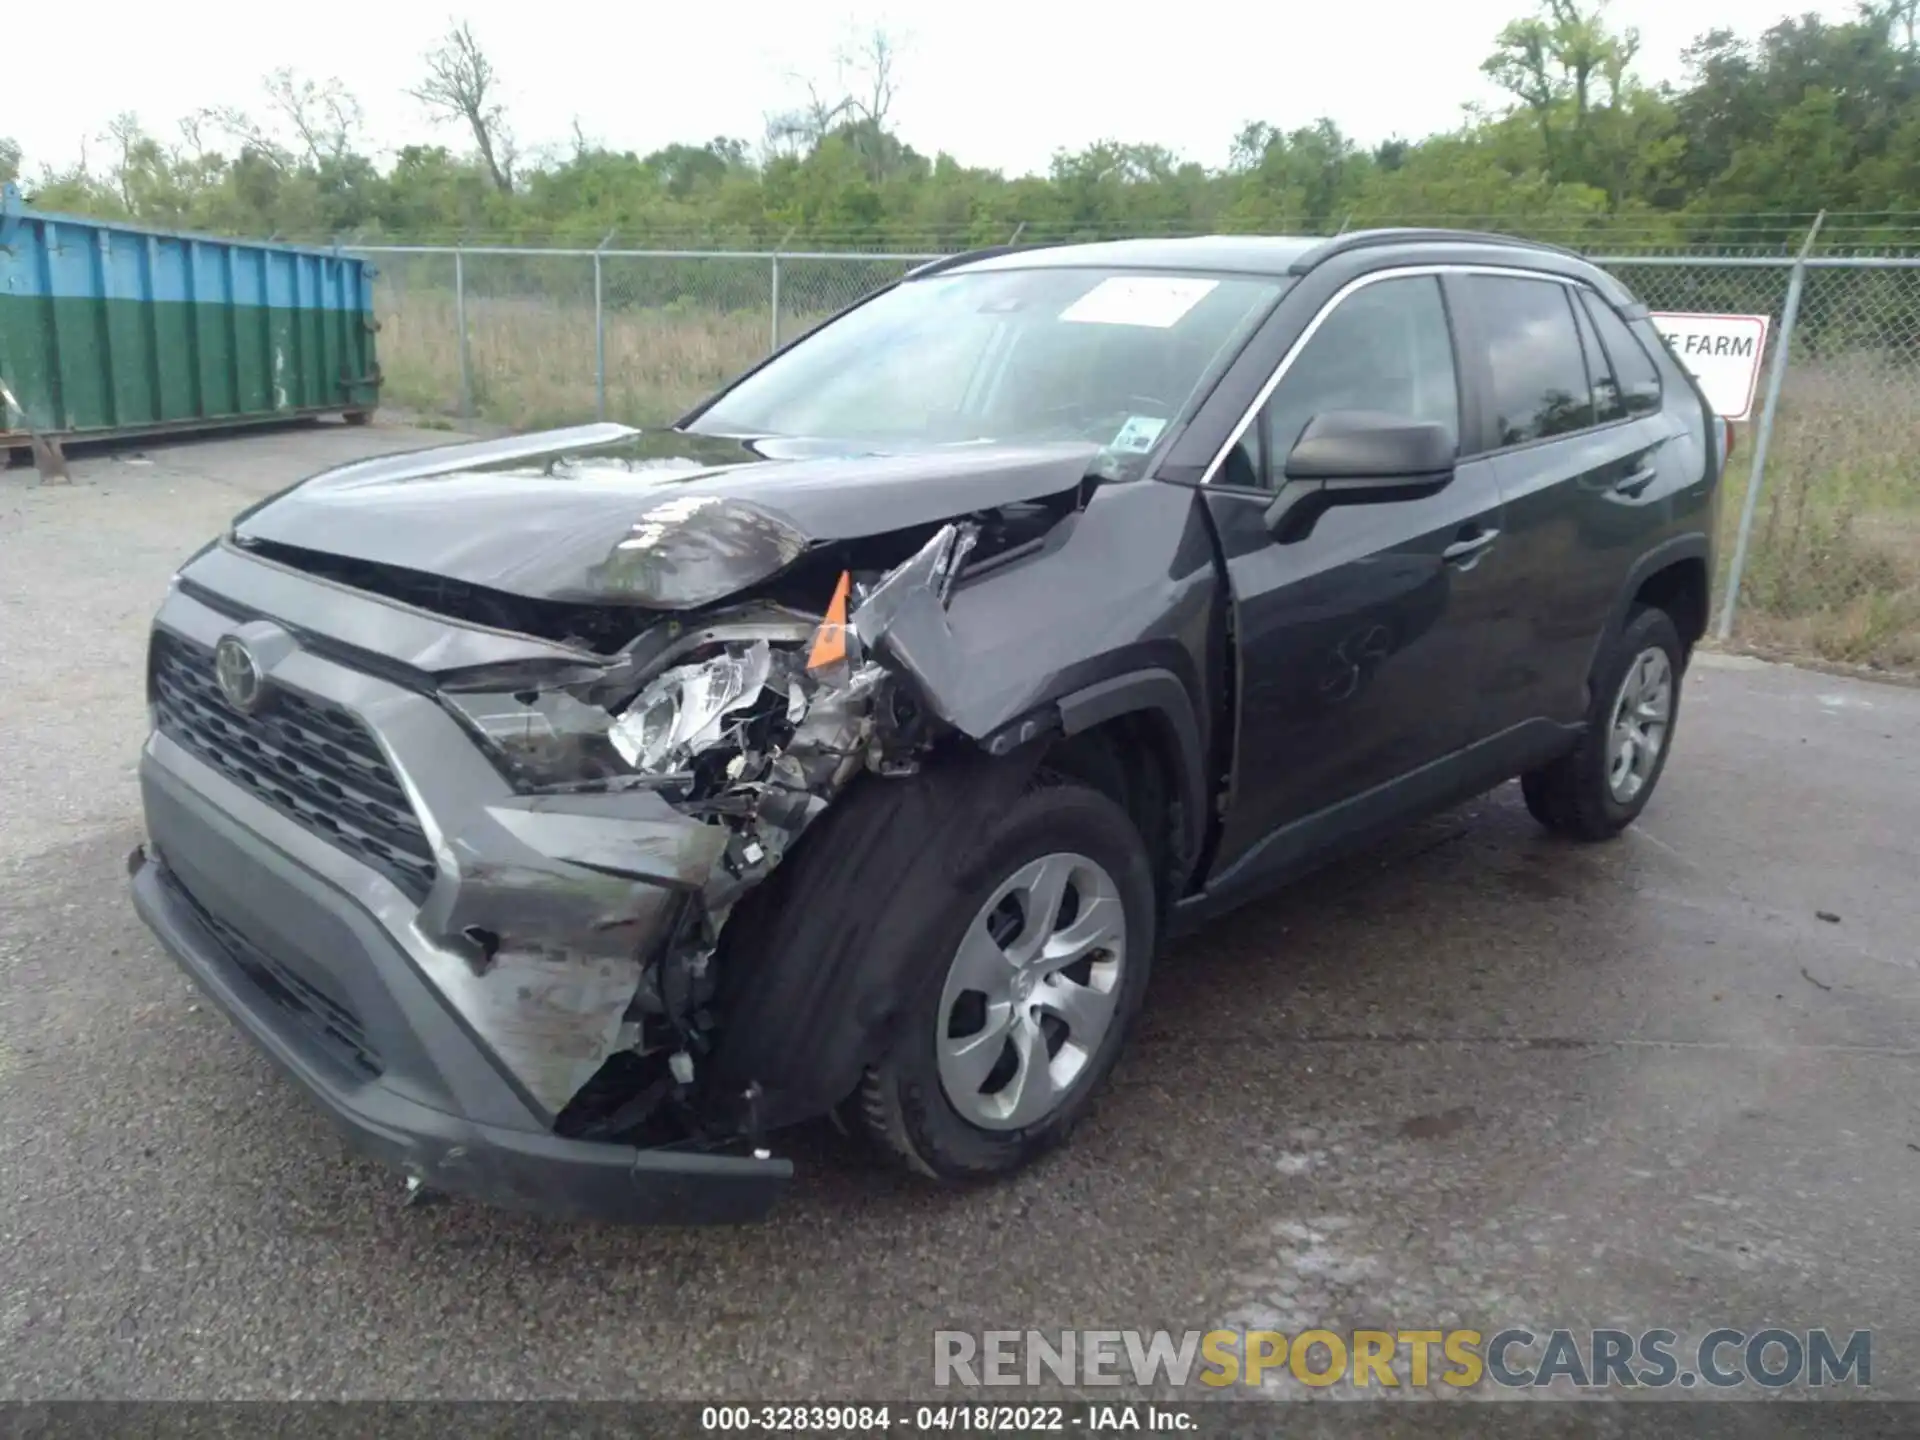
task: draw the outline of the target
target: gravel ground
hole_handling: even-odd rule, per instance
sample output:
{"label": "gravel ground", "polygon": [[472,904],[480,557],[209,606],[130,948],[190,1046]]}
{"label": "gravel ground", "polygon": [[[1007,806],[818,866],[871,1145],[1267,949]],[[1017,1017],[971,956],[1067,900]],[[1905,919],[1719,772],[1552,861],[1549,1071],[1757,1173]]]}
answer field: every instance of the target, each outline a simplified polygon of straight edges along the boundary
{"label": "gravel ground", "polygon": [[1675,757],[1643,823],[1614,845],[1580,849],[1539,834],[1510,786],[1216,924],[1161,963],[1137,1043],[1068,1152],[995,1191],[942,1196],[874,1171],[830,1131],[790,1137],[801,1178],[771,1223],[746,1230],[653,1232],[544,1222],[457,1203],[404,1208],[397,1178],[358,1160],[151,944],[125,898],[123,858],[141,835],[135,784],[144,628],[172,569],[243,504],[327,463],[447,439],[429,432],[320,426],[77,459],[72,487],[36,488],[28,471],[0,476],[0,1321],[0,1395],[15,1397],[895,1397],[930,1393],[933,1330],[1086,1327],[1567,1325],[1873,1328],[1875,1392],[1916,1395],[1912,1193],[1920,1174],[1916,954],[1920,897],[1920,692],[1708,656],[1691,677]]}

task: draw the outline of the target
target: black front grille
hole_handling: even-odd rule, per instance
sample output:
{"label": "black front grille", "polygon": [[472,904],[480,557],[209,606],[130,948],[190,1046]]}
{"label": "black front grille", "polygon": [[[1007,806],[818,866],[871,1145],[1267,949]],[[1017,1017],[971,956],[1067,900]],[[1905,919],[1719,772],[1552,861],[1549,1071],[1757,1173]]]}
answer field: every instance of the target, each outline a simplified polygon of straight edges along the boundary
{"label": "black front grille", "polygon": [[149,660],[159,730],[266,803],[377,870],[417,902],[424,898],[436,874],[431,848],[409,800],[370,732],[350,713],[272,686],[254,714],[242,712],[227,701],[216,681],[212,650],[168,632],[155,630]]}
{"label": "black front grille", "polygon": [[161,882],[189,907],[231,960],[270,1000],[304,1027],[327,1050],[352,1069],[371,1077],[379,1077],[384,1066],[368,1040],[359,1017],[352,1009],[258,947],[202,906],[170,870],[160,869]]}

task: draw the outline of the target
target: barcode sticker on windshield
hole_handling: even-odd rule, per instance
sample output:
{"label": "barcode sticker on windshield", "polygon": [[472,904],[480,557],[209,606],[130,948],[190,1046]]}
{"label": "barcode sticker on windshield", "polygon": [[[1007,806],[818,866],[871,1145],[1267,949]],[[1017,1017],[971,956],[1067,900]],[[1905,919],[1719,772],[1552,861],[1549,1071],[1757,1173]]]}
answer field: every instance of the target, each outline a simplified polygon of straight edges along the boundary
{"label": "barcode sticker on windshield", "polygon": [[1171,328],[1218,283],[1214,280],[1172,276],[1141,275],[1112,277],[1100,282],[1065,309],[1059,317],[1062,321]]}
{"label": "barcode sticker on windshield", "polygon": [[1129,417],[1111,442],[1110,448],[1133,453],[1144,454],[1150,451],[1166,425],[1166,420],[1151,416],[1135,415]]}

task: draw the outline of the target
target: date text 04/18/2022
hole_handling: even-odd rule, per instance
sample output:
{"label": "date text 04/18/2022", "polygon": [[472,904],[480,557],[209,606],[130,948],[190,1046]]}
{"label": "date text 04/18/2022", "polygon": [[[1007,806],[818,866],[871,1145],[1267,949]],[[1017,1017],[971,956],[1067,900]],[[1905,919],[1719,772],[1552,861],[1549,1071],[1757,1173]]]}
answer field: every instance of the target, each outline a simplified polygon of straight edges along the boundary
{"label": "date text 04/18/2022", "polygon": [[1198,1429],[1198,1419],[1189,1408],[1141,1402],[1068,1406],[1056,1404],[1014,1405],[974,1403],[899,1405],[722,1405],[702,1407],[701,1430],[709,1432],[760,1433],[800,1433],[812,1431],[883,1433],[892,1430],[922,1433],[997,1434],[1067,1432],[1100,1433],[1136,1431],[1191,1433]]}

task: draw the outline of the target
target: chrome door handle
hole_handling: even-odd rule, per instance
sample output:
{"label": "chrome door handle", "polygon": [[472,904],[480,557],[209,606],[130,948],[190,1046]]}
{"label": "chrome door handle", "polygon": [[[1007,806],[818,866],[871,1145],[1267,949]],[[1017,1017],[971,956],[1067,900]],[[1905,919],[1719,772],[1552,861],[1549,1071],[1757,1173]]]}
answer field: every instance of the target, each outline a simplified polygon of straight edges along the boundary
{"label": "chrome door handle", "polygon": [[1470,538],[1460,540],[1446,547],[1442,553],[1443,560],[1450,564],[1472,559],[1496,540],[1500,532],[1497,528],[1485,530]]}

